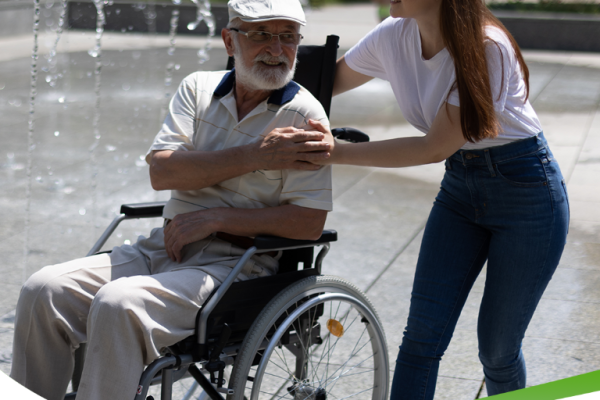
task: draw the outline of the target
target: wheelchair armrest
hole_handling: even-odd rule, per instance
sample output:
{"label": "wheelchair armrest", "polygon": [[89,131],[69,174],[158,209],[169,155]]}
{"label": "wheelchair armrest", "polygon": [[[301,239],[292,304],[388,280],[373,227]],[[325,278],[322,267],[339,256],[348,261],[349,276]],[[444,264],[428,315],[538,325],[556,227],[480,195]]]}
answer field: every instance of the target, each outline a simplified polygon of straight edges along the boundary
{"label": "wheelchair armrest", "polygon": [[289,239],[280,237],[263,235],[255,237],[254,241],[254,245],[258,250],[269,249],[275,249],[291,247],[305,247],[314,246],[322,243],[326,243],[334,241],[337,241],[337,231],[333,230],[324,230],[320,238],[316,240],[301,240]]}
{"label": "wheelchair armrest", "polygon": [[120,213],[130,217],[138,217],[142,218],[157,217],[161,217],[166,202],[161,202],[136,203],[130,204],[124,204],[121,206]]}
{"label": "wheelchair armrest", "polygon": [[122,221],[127,219],[148,218],[152,218],[161,217],[166,202],[150,202],[148,203],[141,203],[125,204],[121,205],[120,215],[116,216],[111,223],[105,230],[87,254],[88,257],[99,252],[113,232]]}
{"label": "wheelchair armrest", "polygon": [[357,129],[353,128],[346,127],[344,128],[338,128],[332,129],[332,135],[336,138],[346,141],[354,143],[365,142],[369,142],[370,138],[367,134]]}

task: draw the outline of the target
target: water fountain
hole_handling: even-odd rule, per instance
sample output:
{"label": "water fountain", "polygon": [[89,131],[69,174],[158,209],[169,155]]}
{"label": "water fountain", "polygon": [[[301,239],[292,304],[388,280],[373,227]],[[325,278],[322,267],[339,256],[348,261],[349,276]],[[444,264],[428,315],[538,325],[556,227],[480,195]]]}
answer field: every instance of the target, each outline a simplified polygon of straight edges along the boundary
{"label": "water fountain", "polygon": [[[179,34],[182,0],[173,0],[167,36],[157,32],[157,5],[150,6],[136,5],[143,13],[148,33],[122,32],[105,32],[105,27],[120,11],[120,5],[104,0],[94,0],[95,28],[92,32],[67,29],[67,21],[71,16],[67,0],[57,3],[35,1],[28,123],[26,162],[22,164],[20,154],[15,160],[15,151],[7,151],[7,163],[1,166],[15,175],[15,171],[25,170],[25,188],[23,254],[20,278],[13,283],[19,284],[43,265],[85,255],[86,249],[123,202],[149,201],[164,198],[167,193],[155,194],[150,188],[144,156],[165,115],[168,102],[174,91],[172,84],[197,69],[216,69],[225,67],[224,55],[210,63],[209,52],[216,27],[209,0],[194,0],[195,20],[186,24],[190,31],[203,25],[208,32],[204,40]],[[140,221],[122,229],[113,245],[134,242],[139,234],[146,234],[156,222]],[[42,231],[60,243],[55,254],[44,245],[42,251],[37,243]],[[11,104],[19,108],[24,101],[16,98]],[[46,58],[39,51],[45,43]],[[87,51],[81,51],[83,43],[88,43]],[[183,46],[177,49],[176,43],[181,39]],[[40,222],[54,226],[38,227]]]}
{"label": "water fountain", "polygon": [[37,71],[38,51],[38,37],[40,17],[40,0],[34,0],[33,40],[33,45],[31,61],[31,73],[30,94],[28,124],[27,145],[27,170],[26,168],[27,183],[25,205],[24,238],[23,262],[22,275],[23,282],[28,278],[27,267],[29,252],[30,211],[31,201],[32,177],[32,153],[34,149],[35,111],[35,103],[37,92],[37,83],[38,75]]}

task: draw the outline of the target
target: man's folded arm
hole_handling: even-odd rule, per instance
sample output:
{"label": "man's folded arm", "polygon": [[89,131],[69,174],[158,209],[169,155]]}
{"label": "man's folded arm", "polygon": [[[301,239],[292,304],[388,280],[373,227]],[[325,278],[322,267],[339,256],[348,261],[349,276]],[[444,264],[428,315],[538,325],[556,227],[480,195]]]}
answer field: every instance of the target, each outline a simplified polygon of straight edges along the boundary
{"label": "man's folded arm", "polygon": [[242,147],[235,147],[217,151],[177,151],[169,150],[153,151],[149,157],[150,173],[150,178],[153,189],[158,190],[198,190],[250,172],[256,169],[256,162],[252,160],[247,151]]}
{"label": "man's folded arm", "polygon": [[152,187],[156,190],[198,190],[256,170],[270,170],[293,169],[313,171],[321,167],[309,162],[325,159],[328,155],[329,143],[322,141],[324,137],[323,133],[315,131],[305,131],[291,127],[276,129],[268,134],[264,139],[242,146],[215,151],[196,151],[153,150],[148,156],[147,160],[150,166],[150,175]]}
{"label": "man's folded arm", "polygon": [[321,235],[328,211],[303,207],[291,204],[274,207],[258,209],[224,208],[214,208],[177,215],[165,228],[165,247],[171,259],[181,261],[181,249],[187,244],[203,239],[215,232],[225,232],[233,235],[254,237],[260,235],[271,235],[300,240],[317,240]]}

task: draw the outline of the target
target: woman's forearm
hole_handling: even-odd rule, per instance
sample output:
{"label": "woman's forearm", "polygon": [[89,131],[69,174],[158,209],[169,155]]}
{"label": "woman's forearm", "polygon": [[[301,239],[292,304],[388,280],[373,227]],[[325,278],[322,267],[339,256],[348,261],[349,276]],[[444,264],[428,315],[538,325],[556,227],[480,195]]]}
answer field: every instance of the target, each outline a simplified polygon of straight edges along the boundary
{"label": "woman's forearm", "polygon": [[332,164],[345,164],[389,168],[405,167],[440,162],[454,152],[444,152],[443,149],[437,149],[428,144],[426,137],[404,137],[380,141],[368,142],[364,143],[336,144],[335,149],[330,160]]}
{"label": "woman's forearm", "polygon": [[[336,142],[332,143],[332,149],[330,153],[330,158],[322,163],[331,164],[345,164],[389,168],[404,167],[441,162],[459,150],[466,142],[460,124],[460,108],[455,106],[447,104],[441,107],[429,131],[426,135],[418,137],[403,137],[380,141],[346,144]],[[311,122],[314,127],[322,132],[327,132],[326,128],[315,123]],[[328,135],[327,139],[333,141],[332,135]]]}

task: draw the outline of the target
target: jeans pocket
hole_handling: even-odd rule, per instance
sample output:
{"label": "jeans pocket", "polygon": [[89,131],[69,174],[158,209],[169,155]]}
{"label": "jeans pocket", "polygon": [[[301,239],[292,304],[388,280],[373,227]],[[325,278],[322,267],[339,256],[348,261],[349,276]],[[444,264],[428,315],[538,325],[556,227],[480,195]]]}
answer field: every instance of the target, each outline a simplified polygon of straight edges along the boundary
{"label": "jeans pocket", "polygon": [[533,154],[511,160],[507,162],[495,164],[496,173],[505,181],[514,186],[521,187],[536,187],[543,186],[548,184],[548,180],[545,166],[549,161],[544,152],[541,154]]}

